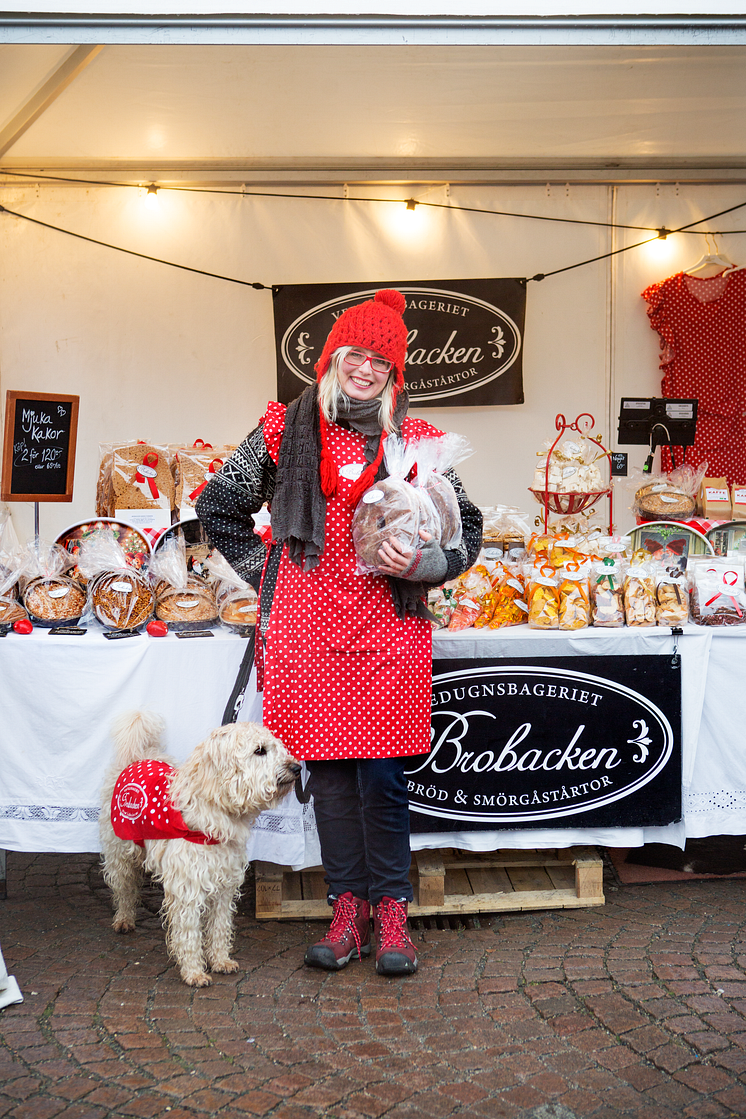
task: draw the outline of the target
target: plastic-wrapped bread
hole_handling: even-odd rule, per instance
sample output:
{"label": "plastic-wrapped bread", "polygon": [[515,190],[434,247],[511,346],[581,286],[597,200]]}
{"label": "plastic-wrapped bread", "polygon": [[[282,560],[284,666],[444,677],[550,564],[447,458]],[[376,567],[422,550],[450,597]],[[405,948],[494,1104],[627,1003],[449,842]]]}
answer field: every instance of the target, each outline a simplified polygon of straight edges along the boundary
{"label": "plastic-wrapped bread", "polygon": [[580,565],[576,563],[567,564],[561,574],[561,579],[559,589],[559,630],[576,630],[590,626],[591,612],[588,576],[589,565]]}
{"label": "plastic-wrapped bread", "polygon": [[352,520],[352,540],[358,560],[358,568],[361,573],[376,574],[382,562],[379,552],[383,544],[394,536],[405,549],[414,551],[420,538],[419,530],[423,525],[425,504],[422,491],[417,489],[406,480],[415,463],[416,444],[408,443],[394,435],[389,435],[385,442],[384,459],[389,476],[373,484],[363,495],[355,510]]}

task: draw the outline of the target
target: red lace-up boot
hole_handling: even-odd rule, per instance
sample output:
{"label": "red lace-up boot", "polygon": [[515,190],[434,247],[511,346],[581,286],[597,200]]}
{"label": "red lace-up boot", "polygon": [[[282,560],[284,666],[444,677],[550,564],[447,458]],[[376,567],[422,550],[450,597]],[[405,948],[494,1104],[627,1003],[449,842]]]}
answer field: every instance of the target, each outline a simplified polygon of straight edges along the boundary
{"label": "red lace-up boot", "polygon": [[386,897],[378,904],[373,907],[373,921],[376,940],[376,972],[382,975],[401,975],[414,973],[417,969],[417,961],[416,950],[407,930],[407,920],[408,904],[405,899],[397,900]]}
{"label": "red lace-up boot", "polygon": [[307,948],[304,961],[307,965],[323,968],[327,970],[337,970],[344,967],[353,959],[361,959],[371,954],[370,929],[370,906],[368,901],[354,896],[350,891],[332,899],[333,915],[329,930],[322,939]]}

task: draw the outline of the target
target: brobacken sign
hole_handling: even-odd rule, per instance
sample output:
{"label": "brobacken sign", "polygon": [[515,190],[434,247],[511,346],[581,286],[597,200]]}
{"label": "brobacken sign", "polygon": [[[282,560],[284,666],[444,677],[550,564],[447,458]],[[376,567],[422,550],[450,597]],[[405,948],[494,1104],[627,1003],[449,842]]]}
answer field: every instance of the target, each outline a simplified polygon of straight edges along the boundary
{"label": "brobacken sign", "polygon": [[661,826],[681,818],[680,671],[678,660],[666,655],[558,658],[497,664],[438,660],[434,662],[432,709],[432,748],[430,754],[411,758],[407,767],[413,832],[533,827]]}
{"label": "brobacken sign", "polygon": [[273,296],[278,376],[278,400],[287,404],[315,379],[314,367],[335,320],[349,307],[374,297],[376,291],[390,286],[400,291],[406,299],[404,318],[409,332],[405,381],[413,408],[522,404],[522,349],[526,294],[525,281],[516,279],[452,280],[417,282],[384,282],[374,285],[297,285],[280,287]]}

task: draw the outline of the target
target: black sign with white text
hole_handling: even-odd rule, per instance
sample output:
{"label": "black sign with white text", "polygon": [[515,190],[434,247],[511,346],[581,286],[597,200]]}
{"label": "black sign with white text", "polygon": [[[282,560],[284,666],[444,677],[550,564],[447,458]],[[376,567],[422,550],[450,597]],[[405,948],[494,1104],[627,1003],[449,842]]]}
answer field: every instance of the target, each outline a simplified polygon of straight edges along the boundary
{"label": "black sign with white text", "polygon": [[406,297],[404,320],[408,329],[405,381],[412,408],[523,404],[522,353],[526,297],[526,281],[519,279],[483,279],[361,284],[320,284],[286,285],[274,291],[274,310],[279,402],[288,403],[316,379],[314,368],[335,320],[349,307],[373,299],[377,290],[394,287]]}
{"label": "black sign with white text", "polygon": [[433,665],[432,752],[407,759],[412,832],[531,828],[636,827],[665,825],[681,818],[681,671],[679,659],[670,655],[551,658],[492,663],[472,660],[436,660]]}

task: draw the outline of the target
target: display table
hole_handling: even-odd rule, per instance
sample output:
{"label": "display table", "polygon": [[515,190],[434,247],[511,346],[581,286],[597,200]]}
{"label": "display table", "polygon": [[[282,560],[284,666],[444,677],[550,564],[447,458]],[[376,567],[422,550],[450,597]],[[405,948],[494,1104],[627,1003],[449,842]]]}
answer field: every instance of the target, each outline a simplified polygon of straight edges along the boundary
{"label": "display table", "polygon": [[[166,720],[165,748],[179,761],[221,720],[246,645],[241,638],[218,629],[212,638],[179,639],[173,634],[157,640],[144,635],[110,642],[94,629],[82,637],[54,636],[42,629],[29,636],[8,635],[0,644],[0,848],[19,851],[74,852],[98,851],[97,817],[99,788],[112,751],[108,732],[114,718],[125,711],[142,707],[162,714]],[[427,833],[413,836],[414,849],[454,847],[475,850],[553,848],[584,844],[627,848],[658,840],[682,846],[686,838],[718,834],[746,834],[746,758],[736,724],[740,714],[735,699],[746,676],[746,630],[687,627],[677,643],[682,660],[683,821],[664,828],[556,828],[536,830]],[[435,671],[438,659],[466,658],[504,660],[529,657],[672,654],[675,641],[669,629],[582,630],[575,633],[539,632],[519,627],[500,631],[437,632],[434,636]],[[320,861],[311,805],[300,805],[292,795],[279,811],[262,814],[253,833],[250,857],[297,867],[314,865]],[[239,717],[259,719],[261,708],[252,686]]]}

